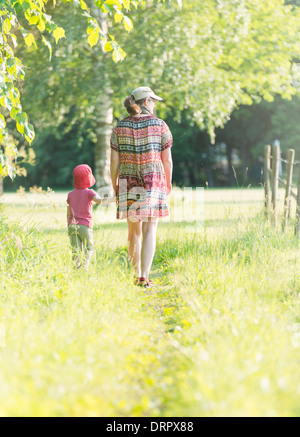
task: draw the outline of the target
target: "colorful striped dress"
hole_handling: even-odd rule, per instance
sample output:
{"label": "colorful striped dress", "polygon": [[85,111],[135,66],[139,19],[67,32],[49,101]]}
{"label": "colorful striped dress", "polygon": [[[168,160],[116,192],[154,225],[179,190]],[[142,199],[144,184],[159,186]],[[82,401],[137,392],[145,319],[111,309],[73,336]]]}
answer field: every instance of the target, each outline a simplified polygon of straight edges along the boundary
{"label": "colorful striped dress", "polygon": [[161,158],[161,152],[166,149],[172,146],[172,135],[168,126],[164,121],[151,115],[138,117],[130,116],[118,122],[111,136],[111,148],[120,153],[119,182],[117,196],[117,218],[120,219],[135,215],[135,219],[142,220],[147,217],[165,217],[169,215],[167,204],[167,187],[164,169]]}

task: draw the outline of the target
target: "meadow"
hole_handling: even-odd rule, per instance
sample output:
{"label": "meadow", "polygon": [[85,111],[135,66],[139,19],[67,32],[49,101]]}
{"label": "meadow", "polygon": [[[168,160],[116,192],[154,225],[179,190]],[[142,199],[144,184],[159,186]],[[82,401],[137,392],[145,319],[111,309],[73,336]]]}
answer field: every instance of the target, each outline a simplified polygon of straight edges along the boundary
{"label": "meadow", "polygon": [[[192,204],[189,192],[184,198],[185,220],[177,220],[171,212],[171,220],[159,223],[156,252],[151,277],[155,285],[151,291],[133,285],[133,273],[126,252],[126,223],[115,219],[114,204],[94,210],[95,254],[88,272],[73,269],[66,228],[66,193],[42,192],[37,189],[31,193],[8,193],[1,197],[0,232],[0,357],[2,370],[0,376],[0,416],[132,416],[141,417],[244,416],[300,416],[300,388],[299,241],[294,237],[292,223],[286,234],[276,231],[263,217],[263,189],[205,190],[203,194],[203,222],[191,227]],[[181,191],[175,188],[171,200],[171,211],[182,204]]]}

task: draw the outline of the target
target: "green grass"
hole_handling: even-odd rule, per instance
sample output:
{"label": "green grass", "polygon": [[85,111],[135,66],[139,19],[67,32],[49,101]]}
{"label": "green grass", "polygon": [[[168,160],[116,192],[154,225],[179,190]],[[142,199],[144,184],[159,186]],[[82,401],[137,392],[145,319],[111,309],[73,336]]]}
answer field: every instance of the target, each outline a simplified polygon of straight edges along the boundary
{"label": "green grass", "polygon": [[1,363],[0,386],[0,415],[5,416],[237,416],[300,416],[300,381],[299,377],[300,339],[299,292],[300,288],[299,245],[291,226],[286,235],[274,230],[262,217],[262,190],[218,190],[205,193],[205,226],[197,233],[188,233],[186,223],[163,222],[158,227],[157,247],[152,273],[155,286],[149,293],[133,285],[133,273],[127,259],[126,244],[126,223],[114,220],[114,207],[110,206],[106,221],[100,217],[104,210],[97,210],[95,216],[95,234],[96,252],[89,272],[73,270],[65,225],[65,193],[39,197],[33,202],[29,195],[24,199],[12,194],[4,196],[0,227],[0,357]]}

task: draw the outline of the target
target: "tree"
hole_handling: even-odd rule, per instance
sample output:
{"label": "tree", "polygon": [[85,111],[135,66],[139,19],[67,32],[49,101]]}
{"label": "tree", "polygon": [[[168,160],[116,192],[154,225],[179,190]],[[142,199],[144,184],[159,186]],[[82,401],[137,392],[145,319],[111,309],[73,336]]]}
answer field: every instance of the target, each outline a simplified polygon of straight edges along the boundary
{"label": "tree", "polygon": [[[120,96],[125,97],[134,88],[142,83],[152,86],[158,94],[164,96],[166,101],[165,108],[160,104],[160,116],[172,113],[179,122],[184,111],[186,122],[208,132],[212,143],[215,141],[215,128],[224,126],[229,120],[232,112],[241,106],[257,104],[263,100],[271,103],[277,95],[289,100],[296,93],[292,83],[292,63],[300,55],[297,35],[299,31],[299,9],[286,5],[280,0],[271,1],[251,0],[242,1],[232,0],[226,2],[211,0],[199,2],[195,0],[185,0],[179,13],[174,4],[163,10],[161,4],[154,8],[148,3],[133,16],[134,30],[128,35],[115,34],[126,48],[127,55],[123,62],[117,65],[115,71],[110,74],[115,91],[119,99],[115,106],[115,117],[121,116],[121,108]],[[211,156],[211,147],[205,135],[198,135],[207,156]],[[117,88],[112,77],[117,77]],[[211,159],[207,158],[208,165]]]}
{"label": "tree", "polygon": [[150,82],[162,90],[165,96],[170,97],[173,106],[180,111],[185,108],[189,108],[192,118],[199,126],[207,129],[213,139],[215,127],[224,125],[231,113],[238,105],[255,103],[263,99],[271,101],[276,93],[288,99],[296,92],[291,83],[291,62],[298,54],[299,48],[296,36],[299,30],[299,9],[292,10],[280,0],[269,2],[259,0],[242,2],[233,0],[227,2],[207,0],[200,3],[194,0],[184,1],[180,14],[170,8],[164,14],[159,8],[151,9],[144,15],[142,10],[134,19],[135,26],[133,34],[127,36],[127,41],[138,35],[142,35],[144,31],[150,44],[146,45],[141,37],[135,38],[132,46],[126,41],[128,55],[123,64],[127,66],[127,70],[133,69],[138,77],[145,68],[145,63],[138,63],[136,53],[151,62],[151,67],[145,70]]}
{"label": "tree", "polygon": [[[146,11],[141,9],[134,19],[134,30],[124,42],[128,55],[118,69],[125,67],[123,71],[123,78],[131,77],[125,72],[134,72],[135,77],[142,78],[160,94],[164,96],[167,102],[166,109],[179,120],[207,131],[213,144],[216,137],[215,129],[224,127],[229,121],[233,111],[241,115],[243,111],[254,113],[261,101],[272,102],[276,96],[290,100],[296,91],[292,84],[293,62],[299,58],[299,47],[297,35],[299,31],[299,8],[286,5],[281,1],[212,1],[208,0],[200,2],[189,0],[184,2],[179,14],[171,7],[163,13],[161,9],[148,7]],[[203,162],[209,170],[213,152],[206,135],[193,133],[198,140],[198,153],[195,153],[194,141],[190,140],[191,147],[186,147],[186,160],[189,154],[193,157],[192,173],[196,173],[194,165],[198,167],[198,174],[202,174]],[[266,126],[261,118],[257,117],[256,131],[252,128],[252,145],[255,145]],[[239,146],[241,148],[245,167],[248,156],[249,142],[240,141]],[[213,183],[210,170],[206,177]],[[253,110],[249,109],[249,105],[254,105]]]}
{"label": "tree", "polygon": [[[10,155],[9,151],[13,146],[7,133],[5,117],[9,114],[11,118],[15,120],[17,129],[26,139],[30,145],[35,135],[33,125],[29,124],[27,114],[22,109],[20,98],[19,83],[25,76],[25,69],[20,58],[14,54],[21,37],[28,47],[36,47],[38,38],[47,48],[51,59],[52,51],[52,44],[48,38],[54,38],[56,43],[65,36],[65,30],[54,22],[51,15],[46,12],[47,0],[0,0],[1,9],[0,14],[0,49],[1,53],[0,66],[0,104],[4,109],[4,115],[0,113],[0,142],[1,146],[0,153],[0,175],[4,176],[8,175],[12,176],[15,172],[15,159],[7,159]],[[141,0],[97,0],[91,2],[93,11],[97,6],[97,16],[93,16],[84,0],[70,0],[74,8],[80,8],[87,22],[88,43],[91,48],[100,41],[103,51],[111,51],[115,62],[124,59],[125,53],[112,34],[106,32],[106,16],[112,16],[115,23],[122,22],[126,30],[131,30],[133,21],[126,15],[132,6],[136,8],[145,1]]]}

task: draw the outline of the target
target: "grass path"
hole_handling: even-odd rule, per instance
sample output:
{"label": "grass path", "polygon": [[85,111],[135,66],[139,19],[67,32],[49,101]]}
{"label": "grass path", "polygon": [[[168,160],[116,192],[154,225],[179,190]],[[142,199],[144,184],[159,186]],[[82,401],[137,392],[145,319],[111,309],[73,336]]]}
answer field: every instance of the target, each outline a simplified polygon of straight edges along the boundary
{"label": "grass path", "polygon": [[[249,205],[242,206],[242,212],[237,214],[237,205],[212,204],[203,232],[195,234],[187,233],[185,225],[177,223],[162,223],[159,228],[157,249],[152,272],[155,288],[149,292],[133,285],[133,274],[127,262],[126,246],[126,226],[118,223],[95,226],[96,253],[89,272],[74,271],[71,264],[67,237],[63,230],[47,227],[42,231],[21,228],[8,219],[0,224],[0,356],[2,367],[0,378],[0,416],[214,416],[300,416],[299,395],[300,332],[299,299],[300,281],[298,241],[293,238],[291,228],[288,235],[277,234],[257,215],[253,214],[251,199]],[[59,220],[63,220],[62,212],[58,208]],[[245,206],[250,213],[245,215]]]}

